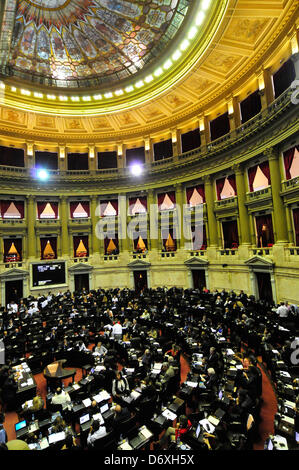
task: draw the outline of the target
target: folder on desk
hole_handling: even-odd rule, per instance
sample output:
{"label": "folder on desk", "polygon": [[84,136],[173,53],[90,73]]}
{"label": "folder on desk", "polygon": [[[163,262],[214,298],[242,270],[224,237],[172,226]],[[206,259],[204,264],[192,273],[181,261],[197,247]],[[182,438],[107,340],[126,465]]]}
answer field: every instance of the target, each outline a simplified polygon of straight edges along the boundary
{"label": "folder on desk", "polygon": [[163,411],[162,414],[164,417],[172,421],[174,421],[177,417],[177,415],[169,410],[167,409]]}
{"label": "folder on desk", "polygon": [[87,407],[91,406],[91,402],[92,403],[90,398],[86,398],[88,399],[85,399],[81,402],[83,403],[85,407]]}
{"label": "folder on desk", "polygon": [[59,441],[64,440],[66,436],[64,431],[56,433],[50,435],[48,438],[49,444],[55,443]]}

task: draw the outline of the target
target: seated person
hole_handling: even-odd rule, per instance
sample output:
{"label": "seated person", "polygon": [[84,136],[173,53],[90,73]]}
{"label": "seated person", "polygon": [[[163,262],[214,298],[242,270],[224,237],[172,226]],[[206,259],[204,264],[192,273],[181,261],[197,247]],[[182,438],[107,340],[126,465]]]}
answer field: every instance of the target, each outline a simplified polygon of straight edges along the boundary
{"label": "seated person", "polygon": [[147,368],[148,370],[151,366],[152,360],[152,355],[149,349],[147,349],[143,352],[145,353],[138,359],[142,361],[143,366]]}
{"label": "seated person", "polygon": [[159,442],[161,448],[163,449],[168,448],[169,443],[170,441],[177,442],[181,435],[185,434],[187,432],[192,428],[192,424],[185,415],[181,415],[179,418],[176,428],[172,427],[168,427],[166,431],[162,437]]}
{"label": "seated person", "polygon": [[175,376],[175,372],[171,362],[165,362],[162,364],[161,373],[160,371],[158,382],[157,380],[156,385],[161,388],[165,388],[167,385],[170,379]]}
{"label": "seated person", "polygon": [[140,319],[146,320],[150,320],[151,317],[149,312],[145,309],[141,316],[140,315]]}
{"label": "seated person", "polygon": [[153,337],[151,338],[157,339],[158,335],[158,333],[157,329],[156,329],[152,327],[148,333],[148,336]]}
{"label": "seated person", "polygon": [[68,434],[71,435],[73,435],[74,434],[72,428],[66,424],[66,423],[63,418],[60,415],[55,418],[55,419],[52,426],[49,429],[49,433],[51,430],[51,434],[62,432],[65,432],[67,436]]}
{"label": "seated person", "polygon": [[97,345],[94,350],[94,354],[95,353],[101,358],[102,358],[106,355],[108,351],[106,347],[103,345],[101,341],[100,340],[97,344]]}
{"label": "seated person", "polygon": [[77,346],[79,351],[82,352],[82,351],[84,352],[88,352],[89,350],[84,343],[83,340],[79,340],[78,344]]}
{"label": "seated person", "polygon": [[24,406],[23,411],[24,414],[31,413],[35,414],[34,413],[41,410],[44,406],[44,402],[42,398],[38,395],[34,397],[32,401],[32,406],[28,406],[28,402],[25,402]]}
{"label": "seated person", "polygon": [[113,426],[117,425],[122,422],[128,420],[131,416],[131,414],[127,407],[123,407],[118,404],[119,405],[116,405],[114,409]]}
{"label": "seated person", "polygon": [[79,450],[80,448],[77,444],[75,437],[70,434],[68,434],[65,439],[65,443],[61,449],[62,450],[71,450],[71,451],[75,450]]}
{"label": "seated person", "polygon": [[112,385],[112,394],[114,398],[121,398],[130,394],[130,390],[127,378],[126,377],[122,377],[121,373],[119,372],[120,371],[116,372],[116,378],[113,380]]}
{"label": "seated person", "polygon": [[63,390],[59,387],[60,388],[57,388],[55,395],[52,397],[51,404],[56,405],[62,405],[62,409],[64,410],[66,409],[70,410],[71,408],[71,399],[68,393]]}
{"label": "seated person", "polygon": [[209,390],[215,391],[217,390],[218,378],[213,368],[208,368],[207,373],[206,381],[204,383],[205,387]]}
{"label": "seated person", "polygon": [[95,442],[103,437],[107,434],[106,427],[104,426],[100,426],[100,424],[98,420],[94,420],[90,428],[89,433],[87,439],[87,443],[89,446],[93,446]]}

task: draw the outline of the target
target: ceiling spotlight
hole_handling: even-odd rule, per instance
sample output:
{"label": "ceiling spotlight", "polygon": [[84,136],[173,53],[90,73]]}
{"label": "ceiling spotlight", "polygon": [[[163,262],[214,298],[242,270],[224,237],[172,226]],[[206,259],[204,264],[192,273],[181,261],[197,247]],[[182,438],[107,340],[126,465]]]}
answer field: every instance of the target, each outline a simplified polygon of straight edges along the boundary
{"label": "ceiling spotlight", "polygon": [[47,170],[42,169],[38,171],[37,175],[40,180],[44,181],[48,179],[49,178],[49,174]]}
{"label": "ceiling spotlight", "polygon": [[133,164],[130,168],[131,174],[134,176],[140,176],[142,173],[142,166],[139,164]]}

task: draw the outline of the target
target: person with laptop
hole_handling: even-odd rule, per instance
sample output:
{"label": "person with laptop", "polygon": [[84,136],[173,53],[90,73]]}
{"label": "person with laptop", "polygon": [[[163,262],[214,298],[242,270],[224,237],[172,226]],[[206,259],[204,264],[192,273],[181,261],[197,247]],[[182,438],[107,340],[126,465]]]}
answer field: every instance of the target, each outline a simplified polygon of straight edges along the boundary
{"label": "person with laptop", "polygon": [[87,444],[92,447],[95,443],[95,442],[103,437],[107,434],[106,427],[104,426],[100,426],[100,424],[98,420],[94,420],[90,428],[89,433],[87,439]]}
{"label": "person with laptop", "polygon": [[94,350],[94,353],[101,359],[106,356],[107,352],[108,352],[107,348],[103,345],[101,341],[100,340],[97,344],[97,345]]}

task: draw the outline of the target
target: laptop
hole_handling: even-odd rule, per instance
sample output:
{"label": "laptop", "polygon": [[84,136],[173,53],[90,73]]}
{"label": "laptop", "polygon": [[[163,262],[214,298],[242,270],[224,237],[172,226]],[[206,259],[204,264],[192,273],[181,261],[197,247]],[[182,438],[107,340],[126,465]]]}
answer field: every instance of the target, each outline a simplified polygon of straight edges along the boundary
{"label": "laptop", "polygon": [[27,425],[26,420],[22,420],[24,421],[21,421],[15,424],[15,430],[16,432],[26,427]]}
{"label": "laptop", "polygon": [[201,427],[200,423],[199,423],[196,429],[196,432],[195,433],[197,438],[199,438],[200,433],[201,429]]}
{"label": "laptop", "polygon": [[130,445],[134,448],[133,449],[139,448],[138,447],[147,441],[147,438],[141,433],[140,433],[130,441]]}
{"label": "laptop", "polygon": [[[105,404],[107,405],[102,405],[104,406],[100,408],[100,411],[104,420],[107,421],[108,419],[113,417],[114,415],[113,411],[109,408],[109,404]],[[103,408],[105,407],[105,411],[103,413],[102,408]]]}
{"label": "laptop", "polygon": [[86,414],[82,416],[81,416],[79,420],[80,424],[81,425],[89,421],[90,420],[90,416],[88,412],[87,414]]}

